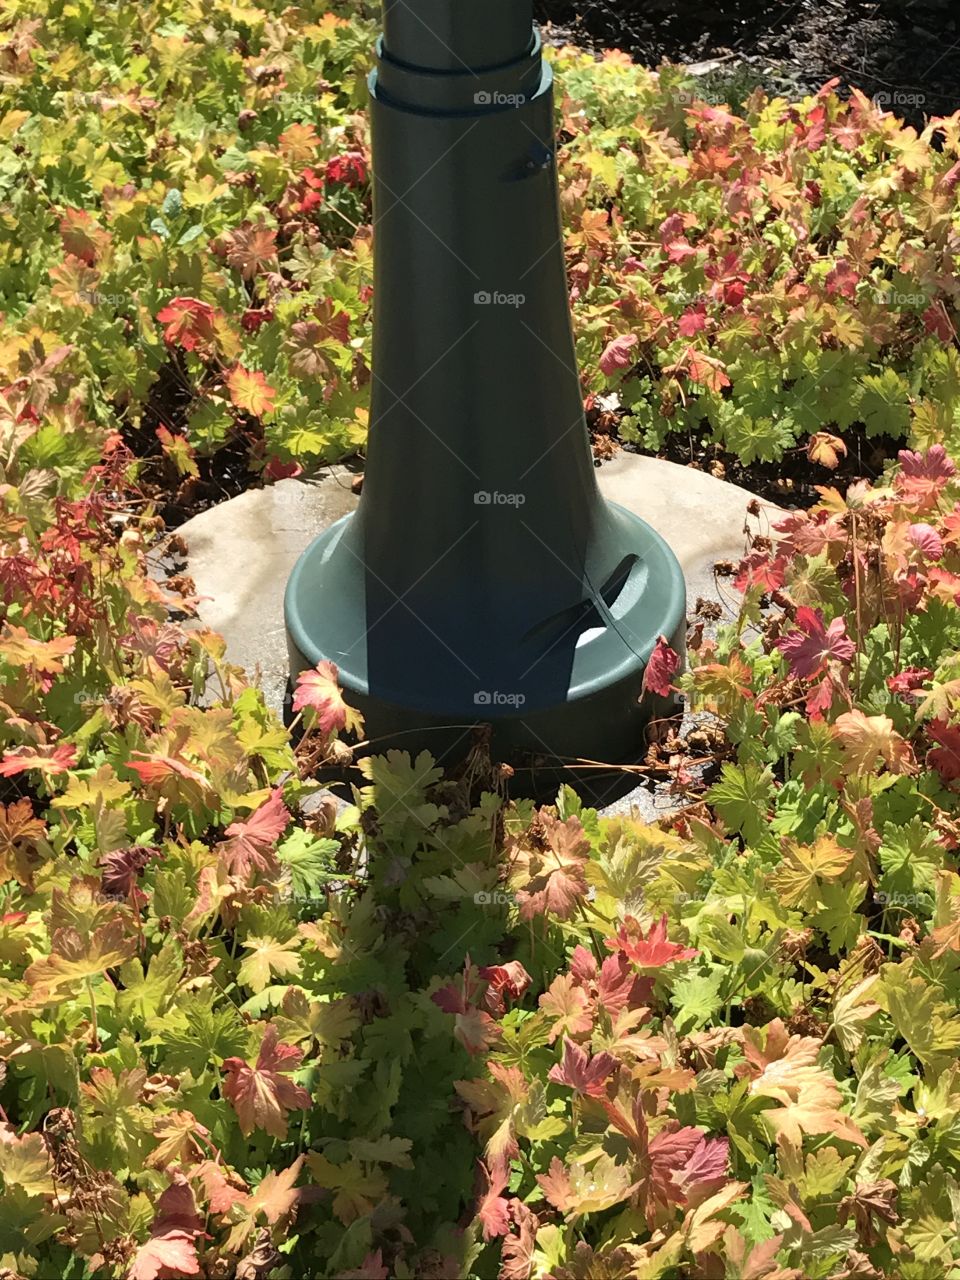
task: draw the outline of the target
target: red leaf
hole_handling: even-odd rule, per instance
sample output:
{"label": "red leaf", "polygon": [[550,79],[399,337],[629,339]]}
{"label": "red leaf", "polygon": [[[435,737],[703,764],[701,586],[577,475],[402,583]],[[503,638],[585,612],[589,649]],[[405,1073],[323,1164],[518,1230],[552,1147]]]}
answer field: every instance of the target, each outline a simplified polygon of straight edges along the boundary
{"label": "red leaf", "polygon": [[586,1051],[569,1039],[565,1038],[563,1044],[563,1061],[551,1068],[548,1078],[553,1082],[566,1085],[588,1096],[599,1097],[605,1092],[604,1085],[617,1066],[617,1061],[610,1053],[602,1052],[590,1058]]}
{"label": "red leaf", "polygon": [[907,667],[895,675],[888,677],[886,683],[891,692],[901,697],[913,700],[912,696],[921,690],[925,684],[933,678],[933,671],[927,668]]}
{"label": "red leaf", "polygon": [[530,985],[533,980],[520,961],[510,961],[504,964],[479,968],[478,976],[487,981],[488,985],[484,1001],[489,1011],[497,1017],[505,1012],[505,1000],[519,1000]]}
{"label": "red leaf", "polygon": [[688,309],[681,315],[678,325],[679,334],[690,339],[706,328],[706,309],[704,304],[699,304],[698,306]]}
{"label": "red leaf", "polygon": [[278,1031],[272,1023],[267,1028],[255,1068],[236,1056],[226,1059],[223,1065],[226,1072],[222,1095],[234,1106],[244,1137],[248,1136],[256,1129],[262,1129],[276,1138],[285,1139],[287,1134],[287,1112],[293,1109],[309,1109],[312,1103],[311,1094],[288,1078],[288,1074],[299,1066],[303,1052],[294,1046],[278,1043]]}
{"label": "red leaf", "polygon": [[245,878],[254,870],[264,872],[276,870],[275,846],[290,821],[291,816],[282,799],[282,787],[277,787],[270,798],[245,821],[234,822],[225,830],[227,839],[216,846],[227,862],[229,873]]}
{"label": "red leaf", "polygon": [[351,151],[332,158],[326,164],[326,177],[329,182],[338,183],[351,187],[363,185],[367,181],[368,175],[368,170],[365,156],[360,151]]}
{"label": "red leaf", "polygon": [[943,302],[939,301],[930,305],[922,314],[923,323],[927,332],[934,335],[944,342],[951,343],[957,336],[954,326],[950,319]]}
{"label": "red leaf", "polygon": [[667,938],[667,917],[665,913],[658,921],[651,926],[646,938],[637,920],[631,916],[626,916],[615,941],[607,939],[606,944],[610,950],[621,950],[631,961],[643,968],[658,968],[677,960],[691,959],[698,954],[698,950],[670,942]]}
{"label": "red leaf", "polygon": [[273,456],[268,462],[263,471],[264,478],[274,481],[290,478],[295,478],[303,474],[303,467],[295,461],[285,462]]}
{"label": "red leaf", "polygon": [[822,674],[829,660],[835,660],[846,664],[851,662],[856,651],[854,643],[846,636],[845,623],[842,617],[834,618],[829,626],[825,626],[822,612],[805,606],[798,609],[796,615],[796,629],[775,643],[787,659],[791,676],[797,678],[812,679]]}
{"label": "red leaf", "polygon": [[895,488],[900,495],[913,504],[920,507],[935,505],[944,487],[956,474],[956,467],[941,444],[934,444],[923,454],[909,450],[901,450],[898,454],[900,469],[894,479]]}
{"label": "red leaf", "polygon": [[927,725],[927,734],[938,745],[927,752],[926,764],[934,768],[945,782],[956,781],[960,776],[960,726],[952,725],[941,719],[936,719]]}
{"label": "red leaf", "polygon": [[642,682],[643,693],[651,692],[661,697],[667,697],[673,688],[672,681],[680,666],[680,657],[670,646],[664,636],[660,635],[645,669]]}
{"label": "red leaf", "polygon": [[827,274],[825,284],[827,294],[831,296],[838,295],[853,299],[860,276],[847,260],[841,259],[833,270]]}
{"label": "red leaf", "polygon": [[214,335],[215,308],[193,297],[179,296],[173,299],[157,315],[157,320],[165,325],[164,340],[169,345],[179,345],[191,352],[202,342],[212,342]]}
{"label": "red leaf", "polygon": [[636,334],[626,334],[618,337],[611,341],[606,347],[600,358],[599,365],[602,372],[609,377],[621,370],[630,368],[636,362],[633,353],[638,344],[639,340]]}
{"label": "red leaf", "polygon": [[755,551],[741,561],[734,582],[736,589],[744,593],[752,587],[759,587],[762,592],[773,592],[783,588],[787,565],[786,557],[782,556],[772,559],[767,552]]}
{"label": "red leaf", "polygon": [[55,747],[47,746],[20,746],[6,751],[0,764],[0,776],[11,777],[30,769],[36,769],[44,773],[62,774],[67,772],[77,764],[76,749],[73,744],[61,744]]}

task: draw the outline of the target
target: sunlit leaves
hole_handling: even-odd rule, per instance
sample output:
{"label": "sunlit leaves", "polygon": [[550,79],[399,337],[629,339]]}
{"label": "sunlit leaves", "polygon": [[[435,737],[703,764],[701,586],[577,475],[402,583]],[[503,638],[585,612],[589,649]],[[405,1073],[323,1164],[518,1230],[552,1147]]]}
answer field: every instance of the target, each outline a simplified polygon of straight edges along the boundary
{"label": "sunlit leaves", "polygon": [[300,1049],[278,1042],[278,1031],[272,1025],[267,1027],[254,1067],[240,1058],[230,1057],[223,1063],[226,1076],[223,1086],[224,1095],[235,1108],[242,1132],[247,1136],[258,1128],[278,1138],[286,1138],[288,1124],[287,1115],[291,1110],[308,1108],[311,1104],[310,1094],[290,1079],[290,1075],[299,1065],[303,1055]]}

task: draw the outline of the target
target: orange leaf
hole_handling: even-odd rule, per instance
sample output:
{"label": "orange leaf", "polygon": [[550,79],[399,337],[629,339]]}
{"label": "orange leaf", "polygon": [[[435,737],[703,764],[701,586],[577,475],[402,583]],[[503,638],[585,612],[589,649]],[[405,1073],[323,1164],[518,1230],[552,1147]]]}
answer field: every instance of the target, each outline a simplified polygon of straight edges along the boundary
{"label": "orange leaf", "polygon": [[276,392],[267,382],[263,372],[249,370],[238,364],[229,374],[226,381],[232,403],[238,408],[258,418],[273,411]]}

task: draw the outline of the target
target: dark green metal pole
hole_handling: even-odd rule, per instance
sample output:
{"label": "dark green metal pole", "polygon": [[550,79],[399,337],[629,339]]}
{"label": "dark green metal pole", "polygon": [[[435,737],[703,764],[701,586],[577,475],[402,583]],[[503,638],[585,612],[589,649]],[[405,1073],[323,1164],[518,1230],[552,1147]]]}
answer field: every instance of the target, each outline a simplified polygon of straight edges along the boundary
{"label": "dark green metal pole", "polygon": [[325,658],[337,664],[347,696],[366,714],[369,737],[438,755],[467,740],[462,725],[491,722],[496,752],[513,760],[528,755],[620,760],[637,755],[648,719],[669,709],[663,700],[640,696],[644,667],[661,632],[682,653],[686,596],[681,570],[666,544],[643,521],[600,498],[590,451],[572,338],[554,155],[552,73],[543,58],[527,0],[386,0],[384,34],[370,82],[373,141],[376,276],[371,426],[363,495],[357,512],[326,531],[302,556],[287,587],[286,618],[293,675]]}

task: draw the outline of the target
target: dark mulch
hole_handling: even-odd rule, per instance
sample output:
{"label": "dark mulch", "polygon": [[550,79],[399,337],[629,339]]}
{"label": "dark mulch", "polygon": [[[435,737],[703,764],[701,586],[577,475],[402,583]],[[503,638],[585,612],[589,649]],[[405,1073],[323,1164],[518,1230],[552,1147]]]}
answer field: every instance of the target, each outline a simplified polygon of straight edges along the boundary
{"label": "dark mulch", "polygon": [[138,480],[142,493],[156,503],[158,513],[169,529],[176,528],[192,516],[262,483],[250,468],[251,445],[255,453],[262,444],[262,430],[252,429],[248,435],[238,428],[213,456],[196,456],[198,476],[182,477],[163,453],[156,432],[161,425],[175,434],[190,435],[186,420],[193,402],[193,393],[188,375],[180,365],[177,353],[171,353],[169,361],[160,369],[138,427],[125,426],[122,433],[126,444],[140,461]]}
{"label": "dark mulch", "polygon": [[706,79],[736,98],[758,83],[778,92],[813,92],[828,80],[839,76],[842,91],[853,85],[880,102],[914,124],[922,124],[924,116],[949,114],[960,107],[960,9],[955,0],[798,0],[688,0],[535,0],[538,20],[556,25],[549,35],[594,47],[621,48],[651,68],[664,61],[698,64],[719,59],[722,65]]}

